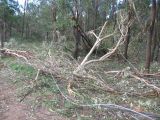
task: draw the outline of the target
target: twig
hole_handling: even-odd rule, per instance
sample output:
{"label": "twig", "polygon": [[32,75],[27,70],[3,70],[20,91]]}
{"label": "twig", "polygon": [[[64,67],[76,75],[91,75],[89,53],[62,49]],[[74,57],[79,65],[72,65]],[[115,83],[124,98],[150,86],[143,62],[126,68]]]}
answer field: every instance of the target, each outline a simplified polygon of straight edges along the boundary
{"label": "twig", "polygon": [[40,72],[40,69],[38,69],[35,79],[36,80],[37,80]]}
{"label": "twig", "polygon": [[119,73],[121,71],[109,71],[105,72],[105,74],[110,74]]}
{"label": "twig", "polygon": [[159,93],[160,93],[160,88],[152,84],[151,84],[146,80],[135,75],[131,74],[130,75],[130,76],[136,79],[141,81],[142,82],[143,82],[148,86],[154,89]]}

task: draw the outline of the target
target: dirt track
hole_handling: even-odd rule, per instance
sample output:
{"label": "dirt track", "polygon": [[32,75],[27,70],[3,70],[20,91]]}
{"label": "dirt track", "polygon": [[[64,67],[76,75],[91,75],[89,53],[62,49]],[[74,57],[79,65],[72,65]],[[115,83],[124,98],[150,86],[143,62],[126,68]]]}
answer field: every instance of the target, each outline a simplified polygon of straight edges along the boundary
{"label": "dirt track", "polygon": [[32,110],[30,105],[28,105],[22,102],[22,103],[19,102],[16,96],[16,89],[14,85],[9,82],[9,78],[13,78],[13,76],[8,74],[8,72],[7,70],[7,76],[6,73],[5,75],[6,71],[2,70],[0,70],[0,120],[66,120],[66,119],[60,116],[56,113],[52,113],[47,111],[45,108],[37,107],[36,109]]}

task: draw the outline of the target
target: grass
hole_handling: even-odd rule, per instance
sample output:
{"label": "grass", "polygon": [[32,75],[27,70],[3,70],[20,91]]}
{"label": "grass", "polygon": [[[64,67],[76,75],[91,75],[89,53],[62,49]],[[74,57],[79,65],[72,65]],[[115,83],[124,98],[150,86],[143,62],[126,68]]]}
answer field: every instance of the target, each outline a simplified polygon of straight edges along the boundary
{"label": "grass", "polygon": [[[40,103],[33,102],[37,100],[36,99],[31,102],[32,103],[36,106],[36,104],[42,104],[47,107],[48,107],[48,109],[57,111],[59,113],[68,117],[71,117],[72,115],[72,108],[74,108],[72,104],[61,97],[59,99],[58,96],[60,96],[60,92],[57,87],[55,82],[52,78],[52,77],[48,75],[44,75],[40,74],[36,83],[38,85],[40,85],[40,87],[32,92],[31,95],[31,96],[35,98],[39,98],[39,96],[42,100],[38,102]],[[17,76],[14,81],[19,89],[17,94],[20,96],[22,95],[31,89],[32,89],[32,84],[29,84],[34,80],[37,71],[32,67],[21,63],[19,63],[15,61],[13,62],[12,60],[12,62],[9,66],[10,69],[17,74]],[[66,89],[61,89],[62,92],[65,93],[67,92]],[[64,107],[63,109],[62,107],[62,102]],[[9,59],[8,61],[10,61]],[[25,102],[27,102],[26,100]]]}
{"label": "grass", "polygon": [[12,63],[11,65],[10,63],[10,68],[18,73],[29,75],[31,76],[35,75],[36,71],[33,67],[30,66],[17,63]]}
{"label": "grass", "polygon": [[[24,62],[18,61],[14,58],[5,58],[1,59],[0,62],[4,62],[8,67],[10,69],[16,74],[16,78],[14,80],[17,86],[19,93],[17,94],[25,94],[28,90],[32,89],[34,85],[40,86],[32,92],[29,96],[32,96],[33,98],[31,103],[37,105],[35,104],[40,104],[46,107],[51,111],[55,111],[69,118],[74,118],[80,120],[94,120],[98,119],[97,116],[101,117],[107,115],[104,111],[100,109],[90,108],[82,108],[65,99],[61,92],[65,95],[69,95],[68,94],[67,86],[69,82],[62,79],[53,78],[49,75],[39,74],[38,78],[35,82],[35,78],[37,73],[36,69],[28,65],[24,64]],[[150,111],[158,113],[160,112],[160,110],[158,106],[160,102],[158,97],[150,98],[138,96],[136,97],[132,96],[128,96],[127,93],[132,92],[139,92],[146,91],[150,88],[145,88],[143,83],[140,83],[139,81],[129,78],[112,78],[112,76],[108,76],[104,74],[104,71],[113,70],[120,70],[124,68],[128,67],[128,65],[122,61],[117,61],[116,59],[110,61],[104,62],[100,64],[91,64],[87,70],[94,76],[98,75],[102,75],[97,78],[105,80],[104,83],[114,88],[119,90],[125,94],[120,95],[116,95],[106,92],[97,81],[92,81],[94,80],[87,79],[80,81],[76,81],[74,87],[73,85],[72,90],[76,93],[75,96],[69,96],[74,99],[78,102],[82,104],[91,104],[106,103],[110,103],[122,105],[126,105],[129,107],[140,107],[147,111]],[[19,45],[18,48],[13,49],[22,49],[27,50],[28,48],[35,53],[40,60],[45,60],[48,56],[48,50],[45,45],[34,43],[32,44],[26,44],[22,46]],[[74,63],[73,66],[71,60],[71,65],[73,68],[68,67],[70,63],[68,63],[68,58],[65,62],[66,57],[63,61],[60,55],[55,48],[50,48],[52,55],[56,57],[56,61],[51,62],[55,62],[59,61],[60,65],[58,67],[64,76],[69,78],[72,76],[68,73],[72,73],[74,68]],[[156,72],[160,69],[158,63],[153,63],[151,67],[152,71]],[[143,69],[143,64],[140,60],[140,63],[136,66]],[[28,102],[28,99],[26,97],[25,102]],[[104,120],[106,119],[108,120],[112,118],[104,118]],[[48,66],[51,67],[53,66]]]}

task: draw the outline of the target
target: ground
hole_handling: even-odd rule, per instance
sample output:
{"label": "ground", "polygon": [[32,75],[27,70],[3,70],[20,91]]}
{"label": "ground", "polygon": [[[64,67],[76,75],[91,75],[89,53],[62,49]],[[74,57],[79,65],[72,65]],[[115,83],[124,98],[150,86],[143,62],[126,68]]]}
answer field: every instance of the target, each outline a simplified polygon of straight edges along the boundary
{"label": "ground", "polygon": [[[10,76],[11,78],[11,74],[9,74],[9,71],[4,70],[6,69],[1,69],[0,72],[0,120],[66,120],[66,118],[64,118],[56,113],[50,112],[45,108],[41,107],[35,107],[37,108],[33,110],[31,105],[28,104],[23,102],[19,102],[18,99],[16,92],[16,88],[14,84],[12,84],[9,78]],[[7,73],[7,75],[5,74],[3,73]]]}
{"label": "ground", "polygon": [[[146,114],[151,114],[155,118],[160,112],[160,97],[151,86],[147,86],[144,82],[136,79],[129,75],[134,72],[132,66],[134,66],[143,73],[143,62],[138,62],[130,57],[131,63],[126,63],[123,59],[111,58],[107,61],[100,63],[94,63],[89,65],[81,73],[80,71],[81,76],[73,76],[73,72],[84,58],[82,57],[76,61],[71,57],[69,53],[62,52],[58,45],[48,48],[48,44],[33,44],[27,43],[24,45],[18,45],[9,49],[13,52],[21,56],[28,58],[27,62],[23,57],[19,57],[8,55],[5,56],[0,59],[0,120],[66,120],[65,116],[71,120],[107,120],[127,119],[132,117],[137,119],[142,116],[133,115],[133,113],[127,112],[123,112],[123,110],[116,109],[116,110],[99,108],[99,106],[93,106],[96,104],[113,104],[128,108],[136,112],[140,112]],[[160,87],[159,77],[143,77],[150,83],[158,87]],[[153,63],[150,70],[156,73],[160,70],[160,63]],[[116,73],[112,73],[112,70],[121,72]],[[95,56],[91,56],[91,59],[95,59]],[[88,104],[91,107],[87,107]]]}

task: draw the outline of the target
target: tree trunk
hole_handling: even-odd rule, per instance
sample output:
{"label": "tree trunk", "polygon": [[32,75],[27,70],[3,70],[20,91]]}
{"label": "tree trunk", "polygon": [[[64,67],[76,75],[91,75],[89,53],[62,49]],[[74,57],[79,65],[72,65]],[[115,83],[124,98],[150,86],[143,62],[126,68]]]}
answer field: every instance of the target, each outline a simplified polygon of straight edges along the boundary
{"label": "tree trunk", "polygon": [[94,19],[93,24],[93,29],[96,29],[97,25],[98,11],[98,5],[99,7],[98,3],[99,5],[99,0],[94,0],[92,1],[93,3],[94,13],[94,17],[93,21]]}
{"label": "tree trunk", "polygon": [[0,34],[1,44],[1,48],[3,48],[4,47],[3,42],[3,23],[0,24],[1,31],[0,29]]}
{"label": "tree trunk", "polygon": [[[112,10],[113,8],[112,12],[113,20],[114,20],[113,31],[115,30],[117,22],[117,14],[114,13],[117,11],[117,7],[116,9],[117,5],[116,7],[116,1],[114,0],[112,2]],[[115,41],[113,36],[112,43],[113,44],[114,44],[114,40]]]}
{"label": "tree trunk", "polygon": [[2,47],[2,35],[0,31],[0,35],[1,45],[1,49]]}
{"label": "tree trunk", "polygon": [[22,30],[21,37],[24,37],[25,24],[25,22],[26,10],[28,2],[28,0],[25,0],[24,7],[23,19],[22,24]]}
{"label": "tree trunk", "polygon": [[29,24],[27,20],[26,24],[25,37],[27,40],[29,37]]}
{"label": "tree trunk", "polygon": [[157,0],[157,11],[156,15],[157,14],[156,19],[157,25],[156,26],[156,30],[157,36],[156,34],[157,39],[156,48],[156,52],[155,59],[154,60],[158,62],[160,62],[160,52],[159,54],[160,48],[160,19],[159,21],[160,14],[158,14],[160,11],[160,0]]}
{"label": "tree trunk", "polygon": [[153,60],[156,60],[156,54],[155,56],[156,52],[156,48],[157,50],[159,46],[159,41],[158,43],[159,39],[158,28],[159,30],[158,26],[159,28],[159,21],[158,16],[159,4],[157,0],[156,11],[156,15],[154,27],[153,39],[152,37],[153,41],[152,54],[151,62],[152,61],[153,63]]}
{"label": "tree trunk", "polygon": [[1,28],[1,36],[0,34],[1,40],[1,48],[5,47],[4,46],[4,42],[5,34],[5,25],[2,21]]}
{"label": "tree trunk", "polygon": [[148,72],[149,74],[150,69],[151,55],[151,48],[152,40],[154,33],[153,35],[154,31],[154,27],[156,15],[156,0],[152,0],[151,16],[151,23],[149,29],[149,38],[147,42],[146,53],[146,59],[145,68],[146,72]]}
{"label": "tree trunk", "polygon": [[3,46],[4,48],[4,43],[6,40],[6,22],[4,20],[3,27]]}
{"label": "tree trunk", "polygon": [[9,26],[9,38],[11,38],[12,34],[12,23],[10,23]]}
{"label": "tree trunk", "polygon": [[[128,59],[128,49],[130,38],[130,29],[131,29],[129,25],[127,35],[125,39],[125,46],[124,55],[125,59]],[[128,3],[128,24],[130,22],[131,18],[131,8],[129,2]]]}
{"label": "tree trunk", "polygon": [[128,31],[125,42],[125,48],[124,55],[125,59],[128,59],[128,49],[130,38],[130,28],[129,26]]}
{"label": "tree trunk", "polygon": [[[151,58],[151,62],[153,62],[155,55],[157,45],[158,47],[157,40],[157,27],[155,25],[154,27],[153,40],[153,44]],[[155,24],[156,24],[156,23],[155,22]]]}
{"label": "tree trunk", "polygon": [[53,36],[53,41],[57,42],[57,38],[56,29],[56,12],[57,12],[56,8],[57,10],[55,1],[53,1],[52,6],[52,22],[53,26],[52,24],[53,28],[53,34],[52,32]]}
{"label": "tree trunk", "polygon": [[155,57],[155,61],[160,62],[160,51],[159,53],[160,49],[160,41],[158,41],[157,44],[157,48]]}
{"label": "tree trunk", "polygon": [[76,60],[78,57],[79,51],[79,47],[81,36],[78,30],[78,28],[79,27],[75,26],[73,28],[74,32],[73,30],[75,38],[75,49],[73,55],[73,56]]}

